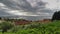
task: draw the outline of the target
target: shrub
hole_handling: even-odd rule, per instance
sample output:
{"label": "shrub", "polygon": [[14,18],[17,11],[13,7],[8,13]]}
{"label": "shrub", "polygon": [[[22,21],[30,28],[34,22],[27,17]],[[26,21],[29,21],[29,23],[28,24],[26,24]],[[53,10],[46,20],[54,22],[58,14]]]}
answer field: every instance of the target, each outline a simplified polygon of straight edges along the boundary
{"label": "shrub", "polygon": [[10,22],[2,22],[1,24],[0,22],[0,27],[1,25],[2,32],[7,32],[7,30],[11,29],[13,26],[14,25]]}

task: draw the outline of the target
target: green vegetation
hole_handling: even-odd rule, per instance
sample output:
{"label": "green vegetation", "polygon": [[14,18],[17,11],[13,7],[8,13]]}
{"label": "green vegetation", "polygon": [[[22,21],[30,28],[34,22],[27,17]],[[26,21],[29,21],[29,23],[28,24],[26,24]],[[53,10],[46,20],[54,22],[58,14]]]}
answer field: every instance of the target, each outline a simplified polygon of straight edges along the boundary
{"label": "green vegetation", "polygon": [[[53,22],[45,23],[45,24],[42,24],[42,23],[35,23],[35,22],[33,22],[31,24],[27,24],[27,25],[18,25],[17,26],[15,25],[13,26],[14,25],[8,22],[4,22],[4,24],[2,24],[2,25],[0,24],[0,29],[3,30],[1,29],[4,26],[4,27],[7,27],[5,25],[7,25],[9,28],[8,31],[3,34],[60,34],[60,21],[53,21]],[[2,32],[0,32],[0,34],[2,34]],[[10,25],[7,24],[9,23]],[[6,24],[4,25],[4,24]],[[3,26],[2,25],[3,25]]]}

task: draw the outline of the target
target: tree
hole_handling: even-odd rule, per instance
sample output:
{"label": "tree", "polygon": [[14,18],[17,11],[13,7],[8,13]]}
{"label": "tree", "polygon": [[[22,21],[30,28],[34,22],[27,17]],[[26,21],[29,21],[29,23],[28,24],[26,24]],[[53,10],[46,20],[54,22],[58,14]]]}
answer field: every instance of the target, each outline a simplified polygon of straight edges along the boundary
{"label": "tree", "polygon": [[52,21],[56,20],[60,20],[60,11],[57,12],[57,11],[53,14],[52,19]]}

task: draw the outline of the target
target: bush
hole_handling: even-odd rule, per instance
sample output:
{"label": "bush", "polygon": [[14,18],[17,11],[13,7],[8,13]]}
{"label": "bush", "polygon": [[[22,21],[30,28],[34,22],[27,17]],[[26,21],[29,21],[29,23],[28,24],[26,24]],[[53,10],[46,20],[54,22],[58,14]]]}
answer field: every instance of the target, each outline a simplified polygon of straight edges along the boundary
{"label": "bush", "polygon": [[14,25],[10,22],[4,22],[0,23],[0,25],[2,32],[7,32],[7,30],[11,29],[13,26]]}

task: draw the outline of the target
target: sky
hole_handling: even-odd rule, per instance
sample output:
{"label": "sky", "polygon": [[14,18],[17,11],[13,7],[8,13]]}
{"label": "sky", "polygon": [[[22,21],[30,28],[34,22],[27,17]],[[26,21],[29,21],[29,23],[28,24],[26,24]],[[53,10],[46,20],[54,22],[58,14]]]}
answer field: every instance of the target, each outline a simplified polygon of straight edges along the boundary
{"label": "sky", "polygon": [[15,16],[13,17],[18,16],[20,17],[18,18],[22,18],[30,20],[36,20],[45,19],[49,19],[47,18],[51,19],[53,14],[54,14],[55,11],[60,10],[60,0],[0,0],[0,16]]}

